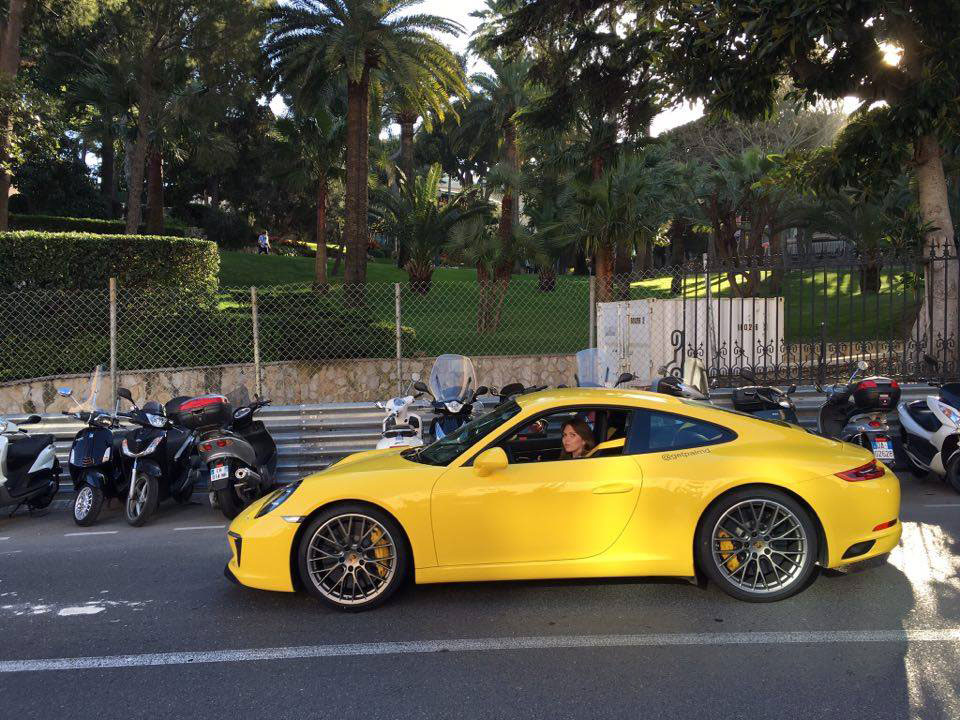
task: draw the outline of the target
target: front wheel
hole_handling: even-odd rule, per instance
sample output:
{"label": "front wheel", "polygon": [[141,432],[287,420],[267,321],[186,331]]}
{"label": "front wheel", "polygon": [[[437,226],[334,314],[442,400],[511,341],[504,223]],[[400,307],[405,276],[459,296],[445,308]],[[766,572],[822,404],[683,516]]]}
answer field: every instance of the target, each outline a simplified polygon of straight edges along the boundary
{"label": "front wheel", "polygon": [[945,480],[955,492],[960,493],[960,453],[955,453],[953,458],[947,463]]}
{"label": "front wheel", "polygon": [[384,603],[397,589],[408,572],[410,555],[403,532],[395,520],[381,510],[362,504],[349,503],[329,508],[312,521],[303,534],[296,552],[300,577],[308,592],[330,607],[353,612],[371,609]]}
{"label": "front wheel", "polygon": [[787,598],[799,592],[815,577],[818,548],[818,536],[814,522],[807,510],[785,493],[774,488],[746,488],[726,495],[709,509],[701,522],[697,538],[697,558],[700,569],[726,593],[737,599],[753,602],[770,602]]}
{"label": "front wheel", "polygon": [[74,502],[73,515],[76,524],[84,527],[92,525],[95,523],[100,513],[104,500],[104,495],[101,489],[85,483],[76,494]]}
{"label": "front wheel", "polygon": [[128,494],[125,507],[125,514],[127,522],[132,526],[138,527],[145,524],[156,508],[158,501],[158,489],[157,480],[153,477],[144,473],[138,473],[133,480],[133,490]]}

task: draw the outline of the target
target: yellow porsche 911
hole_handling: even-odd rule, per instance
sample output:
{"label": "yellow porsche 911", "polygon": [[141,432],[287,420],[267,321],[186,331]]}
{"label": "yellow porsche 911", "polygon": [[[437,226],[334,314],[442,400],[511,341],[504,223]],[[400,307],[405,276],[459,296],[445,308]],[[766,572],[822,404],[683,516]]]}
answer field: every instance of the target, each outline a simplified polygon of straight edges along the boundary
{"label": "yellow porsche 911", "polygon": [[228,528],[232,556],[225,571],[230,578],[250,587],[281,591],[303,588],[327,604],[346,610],[368,609],[384,602],[409,575],[418,583],[630,576],[708,577],[734,598],[762,603],[793,596],[813,580],[819,567],[833,568],[887,553],[899,542],[899,481],[863,448],[813,435],[785,423],[758,419],[699,402],[641,391],[575,388],[518,396],[427,447],[361,452],[253,503]]}

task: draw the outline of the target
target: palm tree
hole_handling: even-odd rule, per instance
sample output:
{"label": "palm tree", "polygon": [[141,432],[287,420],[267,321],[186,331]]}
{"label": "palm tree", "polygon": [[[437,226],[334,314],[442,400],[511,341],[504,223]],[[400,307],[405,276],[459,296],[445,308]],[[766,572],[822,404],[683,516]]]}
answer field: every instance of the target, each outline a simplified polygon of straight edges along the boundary
{"label": "palm tree", "polygon": [[316,204],[316,221],[315,228],[317,248],[315,259],[315,275],[314,286],[321,291],[328,288],[326,228],[327,201],[330,182],[341,177],[343,173],[341,164],[343,156],[346,131],[346,124],[343,118],[321,114],[318,118],[290,116],[278,119],[276,127],[280,142],[276,160],[281,170],[281,179],[286,185],[301,190],[311,189],[315,192]]}
{"label": "palm tree", "polygon": [[447,243],[455,227],[473,217],[489,214],[489,205],[473,191],[464,191],[445,202],[440,201],[439,186],[442,169],[438,163],[431,167],[426,176],[410,178],[401,175],[398,189],[378,189],[370,213],[378,222],[381,232],[406,249],[407,262],[405,267],[408,273],[412,289],[416,292],[427,293],[430,287],[435,259]]}
{"label": "palm tree", "polygon": [[275,68],[288,84],[303,88],[328,86],[333,79],[345,79],[347,87],[346,146],[346,216],[347,258],[344,281],[349,284],[364,284],[366,280],[370,95],[372,85],[380,83],[388,88],[412,87],[428,74],[441,89],[462,87],[462,74],[456,56],[430,33],[458,34],[463,30],[459,24],[442,17],[426,14],[404,14],[419,0],[294,0],[276,8],[268,38],[268,49]]}

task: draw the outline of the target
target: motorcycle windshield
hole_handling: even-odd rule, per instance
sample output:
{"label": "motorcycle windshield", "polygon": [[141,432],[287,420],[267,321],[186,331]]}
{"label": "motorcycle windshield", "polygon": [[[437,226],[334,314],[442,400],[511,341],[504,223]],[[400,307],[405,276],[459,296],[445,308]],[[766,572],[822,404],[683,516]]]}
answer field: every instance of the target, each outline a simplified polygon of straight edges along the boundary
{"label": "motorcycle windshield", "polygon": [[577,386],[582,387],[613,387],[617,379],[612,359],[605,351],[594,348],[579,351],[576,355],[577,377]]}
{"label": "motorcycle windshield", "polygon": [[697,358],[686,358],[683,367],[683,383],[693,388],[705,397],[709,395],[709,384],[706,370],[702,361]]}
{"label": "motorcycle windshield", "polygon": [[92,372],[89,380],[87,392],[85,397],[78,409],[87,412],[92,412],[98,409],[97,401],[101,390],[102,382],[102,366],[97,366]]}
{"label": "motorcycle windshield", "polygon": [[429,382],[430,389],[437,401],[446,402],[457,401],[465,403],[472,399],[472,394],[476,386],[476,374],[471,360],[463,355],[446,354],[438,357],[435,362],[431,371]]}

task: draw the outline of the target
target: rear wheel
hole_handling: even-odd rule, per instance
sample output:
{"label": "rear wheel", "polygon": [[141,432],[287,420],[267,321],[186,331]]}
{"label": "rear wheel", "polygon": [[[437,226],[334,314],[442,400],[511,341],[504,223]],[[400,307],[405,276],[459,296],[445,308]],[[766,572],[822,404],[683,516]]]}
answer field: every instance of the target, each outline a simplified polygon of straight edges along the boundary
{"label": "rear wheel", "polygon": [[153,513],[158,503],[158,487],[156,479],[144,473],[138,473],[133,480],[133,487],[127,498],[125,506],[125,514],[128,524],[137,527],[144,525]]}
{"label": "rear wheel", "polygon": [[304,532],[297,552],[300,578],[309,592],[329,606],[346,611],[361,611],[381,605],[394,593],[403,581],[410,564],[410,554],[401,528],[393,519],[381,510],[366,505],[350,503],[333,507],[323,512],[311,522]]}
{"label": "rear wheel", "polygon": [[956,493],[960,493],[960,453],[955,453],[952,459],[947,463],[945,480]]}
{"label": "rear wheel", "polygon": [[217,504],[226,518],[233,519],[244,509],[245,503],[239,498],[235,489],[232,479],[226,488],[216,491]]}
{"label": "rear wheel", "polygon": [[697,556],[700,568],[728,594],[735,598],[752,602],[770,602],[787,598],[802,590],[815,577],[818,548],[818,537],[816,527],[808,511],[787,494],[774,488],[746,488],[727,495],[709,509],[702,520],[697,539]]}
{"label": "rear wheel", "polygon": [[51,476],[46,491],[41,494],[35,496],[26,502],[28,507],[31,511],[41,510],[46,508],[52,503],[58,492],[60,483],[59,481],[61,470],[59,460],[55,459],[51,471]]}
{"label": "rear wheel", "polygon": [[84,484],[77,493],[74,500],[73,514],[76,524],[80,526],[89,526],[95,523],[101,511],[104,500],[104,495],[101,489],[87,484]]}

